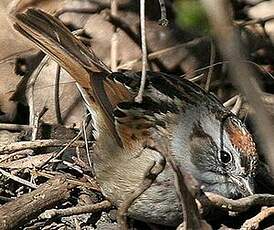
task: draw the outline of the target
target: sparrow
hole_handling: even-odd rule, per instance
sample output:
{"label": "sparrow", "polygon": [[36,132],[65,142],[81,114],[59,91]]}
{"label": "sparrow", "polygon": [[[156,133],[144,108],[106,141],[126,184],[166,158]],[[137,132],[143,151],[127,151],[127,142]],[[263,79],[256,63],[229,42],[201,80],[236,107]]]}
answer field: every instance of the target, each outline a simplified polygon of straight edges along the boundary
{"label": "sparrow", "polygon": [[[44,52],[50,56],[66,70],[76,81],[93,119],[95,144],[92,154],[96,178],[104,195],[118,207],[140,186],[148,170],[154,162],[162,163],[155,146],[165,146],[181,169],[188,172],[194,176],[200,184],[203,191],[214,192],[229,198],[234,198],[246,196],[253,194],[254,180],[257,158],[256,148],[251,135],[243,123],[227,109],[221,103],[214,95],[205,91],[197,85],[183,78],[158,72],[147,72],[146,84],[142,102],[134,102],[139,89],[141,73],[129,72],[113,72],[88,48],[77,39],[73,35],[60,20],[40,10],[30,9],[24,13],[16,15],[14,27],[23,35],[32,41]],[[128,215],[133,218],[147,222],[173,226],[179,224],[182,220],[182,211],[175,191],[173,170],[167,162],[164,170],[159,174],[151,186],[136,199],[128,210]]]}

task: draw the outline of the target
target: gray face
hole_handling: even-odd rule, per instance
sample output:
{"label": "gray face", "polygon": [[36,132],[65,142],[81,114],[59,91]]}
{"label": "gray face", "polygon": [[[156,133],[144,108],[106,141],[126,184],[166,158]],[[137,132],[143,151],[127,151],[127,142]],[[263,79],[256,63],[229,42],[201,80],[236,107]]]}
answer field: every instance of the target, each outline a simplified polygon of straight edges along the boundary
{"label": "gray face", "polygon": [[248,145],[247,142],[251,141],[250,147],[254,145],[248,132],[239,120],[234,117],[229,118],[228,121],[220,121],[213,117],[205,116],[199,111],[196,116],[188,117],[186,113],[180,128],[181,130],[185,126],[185,131],[188,131],[189,135],[184,139],[177,138],[173,143],[173,147],[175,151],[181,151],[180,157],[176,159],[181,162],[180,165],[190,172],[201,184],[203,190],[217,193],[229,198],[233,198],[247,196],[253,194],[253,179],[255,168],[256,159],[255,154],[250,154],[250,149],[246,149],[241,145]]}
{"label": "gray face", "polygon": [[249,169],[250,163],[244,164],[244,158],[242,157],[242,153],[233,147],[230,141],[225,133],[220,133],[220,140],[223,135],[224,141],[216,142],[213,137],[204,131],[202,127],[197,124],[194,124],[193,131],[189,138],[191,158],[192,163],[197,168],[198,173],[196,173],[197,179],[199,179],[205,191],[215,192],[227,197],[238,197],[250,195],[253,193],[253,181],[252,174]]}

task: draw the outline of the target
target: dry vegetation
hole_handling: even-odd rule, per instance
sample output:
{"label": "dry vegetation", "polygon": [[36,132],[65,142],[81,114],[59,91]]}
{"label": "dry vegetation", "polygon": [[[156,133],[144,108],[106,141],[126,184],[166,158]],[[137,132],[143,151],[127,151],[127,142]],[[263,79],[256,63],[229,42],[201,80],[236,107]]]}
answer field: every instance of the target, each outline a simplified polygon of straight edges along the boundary
{"label": "dry vegetation", "polygon": [[[65,23],[75,35],[94,50],[101,60],[114,70],[123,71],[127,69],[140,71],[142,67],[139,10],[140,0],[118,0],[111,4],[109,0],[14,0],[0,2],[0,167],[0,229],[118,229],[116,214],[117,210],[100,194],[100,188],[93,177],[92,160],[87,152],[92,150],[92,124],[73,79],[52,60],[46,56],[31,43],[14,30],[9,17],[30,7],[38,8],[55,15]],[[274,126],[274,89],[274,1],[244,0],[232,0],[230,4],[221,0],[217,3],[211,0],[193,1],[206,9],[213,35],[205,34],[194,28],[179,26],[176,19],[180,13],[181,1],[165,0],[168,26],[160,25],[161,11],[158,0],[148,0],[146,6],[146,34],[148,57],[148,69],[180,75],[211,91],[247,124],[254,135],[261,160],[256,177],[256,195],[236,200],[232,200],[213,194],[201,194],[194,188],[199,212],[185,220],[189,222],[177,228],[198,229],[196,228],[210,229],[209,225],[214,229],[254,229],[273,228],[274,222],[270,216],[274,214],[274,182],[270,172],[274,170],[273,140]],[[167,227],[151,225],[128,219],[129,229],[172,229]],[[223,29],[230,26],[230,18],[237,33]],[[174,165],[178,179],[184,178]],[[188,188],[194,187],[190,180],[185,180]],[[187,209],[193,209],[196,204],[189,202]]]}

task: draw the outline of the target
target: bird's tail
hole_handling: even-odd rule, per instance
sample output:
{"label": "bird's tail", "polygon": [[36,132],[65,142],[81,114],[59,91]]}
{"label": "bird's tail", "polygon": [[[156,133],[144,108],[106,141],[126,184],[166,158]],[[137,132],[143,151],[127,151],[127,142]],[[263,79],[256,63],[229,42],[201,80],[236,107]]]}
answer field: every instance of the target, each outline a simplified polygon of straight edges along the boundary
{"label": "bird's tail", "polygon": [[68,72],[76,81],[81,87],[81,93],[88,102],[93,103],[94,109],[100,109],[99,116],[102,116],[108,128],[112,133],[117,141],[120,142],[119,138],[115,130],[113,119],[112,110],[115,105],[125,98],[126,93],[124,89],[119,86],[114,82],[105,80],[107,75],[111,74],[110,69],[101,61],[96,56],[93,51],[89,49],[70,32],[60,20],[40,10],[34,9],[30,9],[25,12],[15,15],[15,29],[30,40],[34,42],[40,49],[50,56]]}
{"label": "bird's tail", "polygon": [[89,73],[104,72],[111,72],[96,56],[92,51],[88,49],[85,45],[76,38],[73,35],[65,26],[61,21],[50,15],[38,9],[30,9],[23,13],[17,14],[15,17],[15,29],[32,41],[43,51],[48,54],[68,72],[83,88],[87,88],[91,87],[90,84]]}

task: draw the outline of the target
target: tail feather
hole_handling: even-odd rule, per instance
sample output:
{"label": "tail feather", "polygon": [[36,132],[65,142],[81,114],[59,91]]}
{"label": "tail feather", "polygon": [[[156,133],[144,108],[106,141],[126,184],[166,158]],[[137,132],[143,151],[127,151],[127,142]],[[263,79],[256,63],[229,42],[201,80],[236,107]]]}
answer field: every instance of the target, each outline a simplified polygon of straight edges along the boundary
{"label": "tail feather", "polygon": [[76,81],[84,88],[90,88],[90,79],[89,75],[95,72],[112,72],[95,56],[96,55],[77,39],[73,35],[64,25],[61,21],[47,14],[40,10],[29,9],[25,14],[17,14],[15,18],[16,21],[15,28],[17,30],[40,47],[43,51],[53,57],[63,68],[67,70]]}
{"label": "tail feather", "polygon": [[106,75],[110,74],[111,72],[107,66],[97,58],[95,54],[91,51],[69,31],[61,21],[50,15],[40,10],[30,9],[25,13],[15,15],[15,29],[32,41],[44,52],[49,55],[69,73],[84,90],[85,91],[81,91],[83,96],[89,105],[93,104],[94,108],[88,108],[91,109],[101,109],[104,120],[109,129],[115,138],[119,145],[121,145],[121,141],[115,129],[114,120],[112,113],[113,106],[104,89],[104,82]]}

